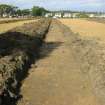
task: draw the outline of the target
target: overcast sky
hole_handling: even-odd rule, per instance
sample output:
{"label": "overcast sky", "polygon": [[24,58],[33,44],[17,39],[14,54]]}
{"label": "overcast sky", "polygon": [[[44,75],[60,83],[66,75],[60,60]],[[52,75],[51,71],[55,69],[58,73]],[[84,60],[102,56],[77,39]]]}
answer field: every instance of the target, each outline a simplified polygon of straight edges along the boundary
{"label": "overcast sky", "polygon": [[34,5],[37,6],[41,6],[47,8],[45,9],[54,10],[63,10],[61,9],[66,10],[71,10],[86,11],[104,11],[105,13],[105,0],[0,0],[0,4],[5,3],[15,5],[21,8],[30,8]]}

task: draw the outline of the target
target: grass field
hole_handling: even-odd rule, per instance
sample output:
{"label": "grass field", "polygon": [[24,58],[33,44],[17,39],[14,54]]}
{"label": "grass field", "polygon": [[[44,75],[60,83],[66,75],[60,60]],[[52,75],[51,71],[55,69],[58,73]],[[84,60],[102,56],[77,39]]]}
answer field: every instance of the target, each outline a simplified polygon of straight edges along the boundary
{"label": "grass field", "polygon": [[0,22],[3,21],[15,20],[19,19],[18,20],[20,19],[16,18],[0,18]]}
{"label": "grass field", "polygon": [[23,25],[25,23],[27,23],[37,21],[37,19],[35,20],[29,20],[21,21],[10,23],[6,23],[0,24],[0,33],[6,32],[7,31],[15,27]]}
{"label": "grass field", "polygon": [[0,24],[6,23],[10,23],[22,21],[31,20],[36,19],[34,18],[0,18]]}
{"label": "grass field", "polygon": [[[61,19],[60,21],[65,25],[69,27],[74,33],[77,33],[83,37],[91,37],[101,39],[103,39],[101,40],[105,39],[105,24],[97,22],[98,21],[89,21],[81,19]],[[104,20],[103,21],[104,23]]]}

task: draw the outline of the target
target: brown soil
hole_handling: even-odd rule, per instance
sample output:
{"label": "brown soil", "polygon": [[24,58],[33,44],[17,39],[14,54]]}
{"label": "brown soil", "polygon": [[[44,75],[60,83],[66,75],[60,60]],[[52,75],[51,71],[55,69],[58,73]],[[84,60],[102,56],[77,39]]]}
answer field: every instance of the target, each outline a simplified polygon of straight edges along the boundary
{"label": "brown soil", "polygon": [[[97,68],[97,64],[95,61],[102,63],[104,61],[97,60],[97,55],[98,55],[98,59],[102,59],[99,56],[101,53],[102,43],[98,43],[96,39],[91,39],[89,36],[89,39],[83,39],[82,35],[77,34],[76,35],[74,30],[69,30],[71,29],[67,27],[60,23],[59,21],[53,20],[52,24],[51,24],[49,32],[48,32],[46,40],[41,49],[40,58],[36,63],[32,65],[29,71],[29,75],[25,81],[23,81],[23,84],[21,89],[21,93],[23,97],[18,103],[18,105],[105,105],[104,101],[102,101],[105,97],[102,98],[100,93],[104,92],[104,88],[101,92],[99,86],[103,85],[99,83],[97,87],[96,84],[95,80],[97,80],[97,76],[91,76],[96,72],[95,69]],[[93,72],[88,72],[91,65],[93,68]],[[90,62],[90,60],[92,64],[88,65],[86,64]],[[88,20],[84,22],[88,25]],[[96,25],[100,25],[99,23],[95,23]],[[100,78],[102,75],[98,73]],[[90,50],[89,49],[93,48],[94,46],[94,49]],[[63,20],[61,22],[65,23]],[[100,52],[96,53],[94,53],[98,51]],[[101,97],[98,97],[98,93],[99,95]],[[83,31],[85,30],[80,29]],[[103,80],[102,77],[101,80]],[[80,22],[82,21],[81,19]],[[103,49],[105,48],[104,46]],[[101,70],[100,68],[99,71]],[[100,82],[99,80],[98,83]]]}
{"label": "brown soil", "polygon": [[[46,34],[49,28],[50,22],[50,20],[46,19],[41,19],[37,22],[25,24],[23,26],[15,28],[7,32],[0,35],[0,43],[1,41],[0,48],[0,102],[2,99],[2,104],[5,105],[6,102],[6,105],[12,105],[10,104],[9,104],[11,100],[15,101],[19,97],[19,91],[21,84],[21,80],[23,80],[28,74],[28,69],[33,62],[37,59],[39,50],[39,48],[42,44]],[[1,102],[0,104],[1,105]]]}

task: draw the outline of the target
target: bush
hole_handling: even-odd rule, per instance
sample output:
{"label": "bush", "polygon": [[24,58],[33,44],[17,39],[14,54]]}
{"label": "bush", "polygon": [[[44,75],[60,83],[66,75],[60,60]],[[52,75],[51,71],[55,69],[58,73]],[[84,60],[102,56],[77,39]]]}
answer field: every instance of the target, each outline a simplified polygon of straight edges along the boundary
{"label": "bush", "polygon": [[49,12],[45,9],[37,6],[33,6],[32,11],[32,16],[42,16],[47,12]]}
{"label": "bush", "polygon": [[88,18],[90,17],[86,14],[84,13],[81,13],[77,14],[77,17],[80,18]]}

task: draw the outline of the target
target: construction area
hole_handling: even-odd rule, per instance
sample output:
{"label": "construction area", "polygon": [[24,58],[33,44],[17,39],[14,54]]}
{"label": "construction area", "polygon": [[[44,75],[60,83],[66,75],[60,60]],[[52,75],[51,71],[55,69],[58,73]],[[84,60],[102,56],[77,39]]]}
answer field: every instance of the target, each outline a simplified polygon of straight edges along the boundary
{"label": "construction area", "polygon": [[[87,19],[57,19],[41,18],[43,19],[28,20],[11,23],[4,23],[0,24],[1,26],[8,27],[6,28],[0,27],[0,69],[0,105],[105,105],[105,29],[105,20],[99,21],[95,19],[91,20]],[[11,28],[8,26],[12,26]]]}

